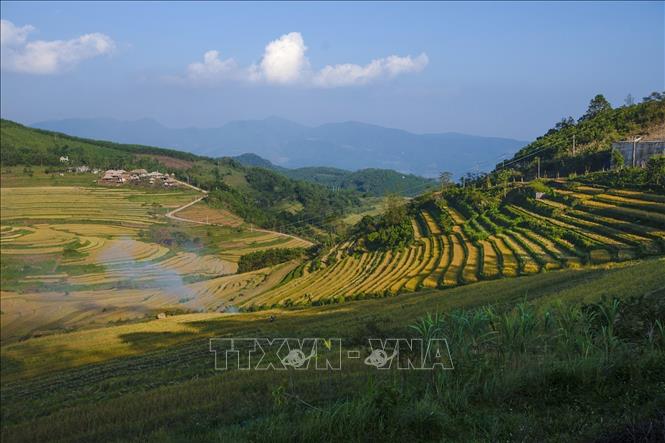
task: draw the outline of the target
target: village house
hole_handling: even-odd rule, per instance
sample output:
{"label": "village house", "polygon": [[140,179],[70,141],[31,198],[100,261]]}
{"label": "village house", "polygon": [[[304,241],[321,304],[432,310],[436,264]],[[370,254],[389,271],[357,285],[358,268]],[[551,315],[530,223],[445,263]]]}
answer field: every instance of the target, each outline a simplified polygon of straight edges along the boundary
{"label": "village house", "polygon": [[60,156],[59,160],[61,163],[65,163],[69,162],[69,160],[68,156]]}
{"label": "village house", "polygon": [[104,184],[122,184],[126,182],[128,178],[128,173],[123,170],[107,170],[99,181],[99,183]]}
{"label": "village house", "polygon": [[75,168],[75,172],[80,173],[86,173],[90,171],[90,168],[86,165],[82,165]]}

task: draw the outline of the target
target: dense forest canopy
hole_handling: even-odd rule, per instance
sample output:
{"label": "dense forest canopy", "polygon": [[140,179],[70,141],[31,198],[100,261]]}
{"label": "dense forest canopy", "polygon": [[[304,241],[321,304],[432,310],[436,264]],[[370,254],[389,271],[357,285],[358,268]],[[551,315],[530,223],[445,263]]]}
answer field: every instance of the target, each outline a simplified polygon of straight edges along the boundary
{"label": "dense forest canopy", "polygon": [[360,204],[357,194],[348,191],[334,192],[322,186],[300,181],[292,180],[277,173],[260,168],[244,168],[240,166],[234,173],[240,172],[243,183],[233,186],[233,182],[238,181],[238,177],[230,174],[211,181],[205,181],[205,176],[194,175],[190,178],[191,182],[210,190],[209,204],[227,209],[248,221],[264,227],[315,237],[316,228],[329,231],[334,229],[336,221],[352,207]]}

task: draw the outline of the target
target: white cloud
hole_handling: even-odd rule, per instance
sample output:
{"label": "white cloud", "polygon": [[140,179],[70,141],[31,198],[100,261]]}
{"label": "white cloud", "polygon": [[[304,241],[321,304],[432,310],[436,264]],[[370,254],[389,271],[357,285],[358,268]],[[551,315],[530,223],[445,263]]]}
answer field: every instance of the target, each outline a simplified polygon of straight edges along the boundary
{"label": "white cloud", "polygon": [[301,34],[297,32],[290,32],[267,44],[260,62],[243,69],[239,68],[233,59],[220,60],[218,51],[209,51],[204,54],[204,63],[193,63],[188,66],[186,75],[179,79],[197,82],[204,80],[209,82],[232,79],[275,84],[298,84],[306,86],[329,88],[367,84],[381,78],[390,78],[403,74],[420,72],[427,66],[429,59],[424,53],[416,57],[392,55],[384,58],[376,59],[364,66],[353,64],[328,65],[318,71],[312,71],[306,54],[307,48]]}
{"label": "white cloud", "polygon": [[2,55],[1,64],[3,69],[32,74],[54,74],[74,67],[81,61],[112,52],[115,47],[115,43],[109,36],[99,33],[86,34],[70,40],[60,40],[46,41],[40,40],[28,42],[27,35],[35,29],[29,25],[18,27],[6,20],[2,20],[1,24],[2,48]]}
{"label": "white cloud", "polygon": [[410,56],[402,57],[394,55],[384,58],[374,60],[365,66],[361,66],[356,64],[340,64],[332,66],[328,65],[314,75],[312,82],[315,86],[324,87],[334,87],[358,85],[366,84],[376,79],[383,77],[393,77],[405,73],[416,73],[422,71],[427,65],[429,61],[427,55],[423,53],[414,59]]}
{"label": "white cloud", "polygon": [[280,37],[280,38],[269,43],[265,48],[263,57],[259,65],[250,67],[250,79],[255,81],[260,80],[264,80],[270,83],[285,84],[294,83],[302,79],[305,73],[309,68],[309,62],[305,55],[307,48],[300,33],[296,32],[291,32]]}
{"label": "white cloud", "polygon": [[218,81],[227,78],[234,77],[237,66],[236,62],[232,59],[222,60],[218,51],[212,50],[205,52],[202,62],[191,63],[187,68],[187,79],[197,82],[201,81],[204,82]]}
{"label": "white cloud", "polygon": [[1,19],[0,22],[0,46],[7,47],[21,45],[27,40],[27,35],[35,29],[33,26],[29,25],[18,27],[8,20]]}

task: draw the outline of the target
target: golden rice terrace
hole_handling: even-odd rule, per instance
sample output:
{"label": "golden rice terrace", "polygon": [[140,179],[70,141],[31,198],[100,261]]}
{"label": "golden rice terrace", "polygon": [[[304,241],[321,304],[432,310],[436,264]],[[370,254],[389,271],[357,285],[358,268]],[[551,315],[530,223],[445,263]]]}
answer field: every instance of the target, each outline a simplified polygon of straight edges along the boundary
{"label": "golden rice terrace", "polygon": [[[317,270],[311,261],[302,264],[287,275],[280,285],[253,298],[250,303],[260,306],[337,303],[344,300],[391,295],[426,288],[447,288],[482,280],[531,274],[568,267],[632,259],[640,256],[661,254],[665,249],[665,196],[635,191],[611,190],[581,185],[572,190],[564,190],[564,182],[552,182],[556,189],[554,196],[542,196],[536,203],[536,208],[513,204],[501,207],[501,218],[527,221],[521,225],[500,229],[502,221],[489,215],[468,219],[449,205],[444,208],[455,223],[451,233],[445,235],[438,224],[436,210],[421,210],[412,221],[416,240],[410,247],[399,250],[351,254],[354,245],[349,241],[332,249],[321,261],[322,265]],[[484,240],[472,241],[465,233],[464,224],[471,224],[476,232],[485,232]],[[564,238],[551,235],[554,229],[579,239],[578,244]],[[574,207],[561,201],[575,201]]]}

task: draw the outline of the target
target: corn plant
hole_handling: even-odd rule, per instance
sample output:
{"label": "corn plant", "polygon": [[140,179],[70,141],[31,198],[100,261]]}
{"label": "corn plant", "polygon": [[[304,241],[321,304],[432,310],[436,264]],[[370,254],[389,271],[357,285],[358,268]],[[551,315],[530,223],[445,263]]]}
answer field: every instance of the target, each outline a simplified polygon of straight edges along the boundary
{"label": "corn plant", "polygon": [[415,330],[423,341],[424,343],[428,343],[432,339],[438,337],[443,331],[444,316],[438,313],[432,314],[427,312],[426,316],[419,318],[414,324],[410,325],[410,328]]}
{"label": "corn plant", "polygon": [[598,305],[599,310],[605,321],[605,324],[601,326],[600,337],[601,344],[605,358],[607,359],[612,352],[620,345],[620,339],[616,336],[614,328],[619,315],[620,301],[614,298],[608,305],[602,304]]}

